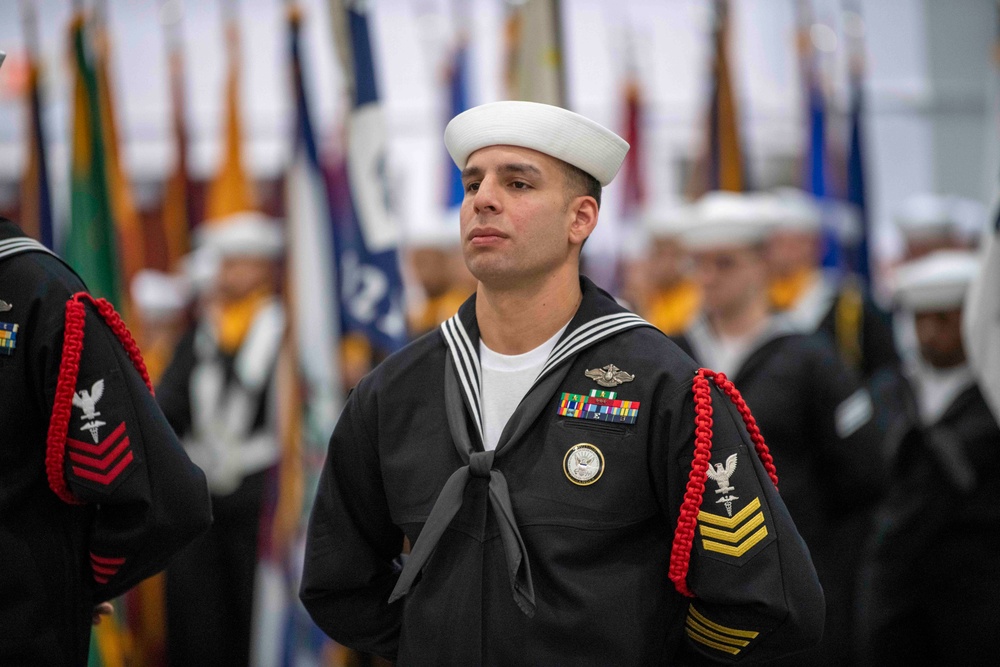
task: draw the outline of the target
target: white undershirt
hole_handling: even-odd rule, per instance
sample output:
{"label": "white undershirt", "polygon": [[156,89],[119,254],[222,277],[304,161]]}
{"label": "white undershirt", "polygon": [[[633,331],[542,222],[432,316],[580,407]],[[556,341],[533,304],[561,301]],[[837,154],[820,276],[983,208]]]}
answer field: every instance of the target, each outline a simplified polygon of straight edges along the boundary
{"label": "white undershirt", "polygon": [[504,428],[520,402],[529,390],[543,367],[550,353],[567,327],[568,322],[549,339],[534,349],[520,355],[505,355],[492,351],[480,340],[480,362],[482,370],[482,403],[484,419],[485,450],[494,450],[497,446]]}
{"label": "white undershirt", "polygon": [[971,368],[965,363],[946,369],[936,369],[923,362],[910,368],[917,385],[918,406],[923,423],[928,426],[937,423],[959,395],[975,383]]}

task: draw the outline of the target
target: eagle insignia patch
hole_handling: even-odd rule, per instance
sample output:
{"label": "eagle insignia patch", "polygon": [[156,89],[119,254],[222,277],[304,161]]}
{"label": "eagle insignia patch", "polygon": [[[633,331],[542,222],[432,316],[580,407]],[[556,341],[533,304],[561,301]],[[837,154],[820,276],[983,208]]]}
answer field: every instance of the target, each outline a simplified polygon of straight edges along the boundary
{"label": "eagle insignia patch", "polygon": [[[740,458],[739,451],[732,451],[715,454],[708,465],[706,476],[713,481],[718,488],[713,490],[717,500],[711,504],[707,484],[702,506],[697,518],[699,538],[696,542],[707,556],[740,564],[750,558],[775,539],[775,533],[769,515],[769,511],[762,501],[759,489],[754,483],[755,476],[751,465],[739,466]],[[737,495],[738,485],[744,492]],[[721,512],[720,503],[725,507],[725,513]],[[720,511],[713,511],[718,506]]]}

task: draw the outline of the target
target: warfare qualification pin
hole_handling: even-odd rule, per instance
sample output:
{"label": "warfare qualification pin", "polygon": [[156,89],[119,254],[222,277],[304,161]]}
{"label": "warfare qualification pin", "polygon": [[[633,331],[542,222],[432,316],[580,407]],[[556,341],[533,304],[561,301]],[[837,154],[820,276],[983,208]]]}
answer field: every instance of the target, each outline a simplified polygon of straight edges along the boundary
{"label": "warfare qualification pin", "polygon": [[590,485],[598,481],[604,471],[604,457],[600,450],[592,444],[586,443],[580,443],[571,447],[564,457],[563,466],[565,475],[572,483],[582,486]]}
{"label": "warfare qualification pin", "polygon": [[602,368],[585,370],[585,375],[589,378],[597,382],[600,386],[609,387],[613,387],[623,383],[630,382],[635,379],[635,375],[626,372],[621,370],[613,364],[609,364]]}

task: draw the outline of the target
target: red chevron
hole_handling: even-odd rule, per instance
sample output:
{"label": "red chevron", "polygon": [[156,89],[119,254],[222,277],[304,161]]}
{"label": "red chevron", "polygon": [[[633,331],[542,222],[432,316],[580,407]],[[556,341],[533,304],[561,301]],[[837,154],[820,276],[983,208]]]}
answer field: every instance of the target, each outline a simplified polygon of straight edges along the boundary
{"label": "red chevron", "polygon": [[70,438],[67,438],[67,447],[73,450],[77,450],[89,455],[100,456],[125,432],[126,425],[123,421],[110,435],[99,443],[95,444],[91,444]]}
{"label": "red chevron", "polygon": [[90,556],[94,579],[98,584],[106,584],[117,572],[126,559],[123,557],[101,557],[91,552]]}
{"label": "red chevron", "polygon": [[72,466],[73,473],[82,478],[97,482],[104,485],[107,485],[114,481],[133,459],[133,455],[130,450],[111,471],[105,474],[101,474],[76,466]]}
{"label": "red chevron", "polygon": [[92,467],[102,471],[107,469],[118,456],[130,445],[130,439],[126,436],[117,447],[105,456],[98,458],[89,456],[73,451],[68,452],[69,456],[72,461]]}

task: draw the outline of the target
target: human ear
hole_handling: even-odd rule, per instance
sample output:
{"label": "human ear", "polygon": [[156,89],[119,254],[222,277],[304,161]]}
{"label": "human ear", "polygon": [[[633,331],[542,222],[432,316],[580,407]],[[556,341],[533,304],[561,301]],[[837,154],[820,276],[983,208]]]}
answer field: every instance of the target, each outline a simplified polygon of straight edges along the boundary
{"label": "human ear", "polygon": [[598,206],[596,201],[593,197],[582,195],[574,199],[570,204],[569,211],[572,217],[569,230],[569,240],[574,244],[582,244],[590,235],[596,226],[598,219]]}

